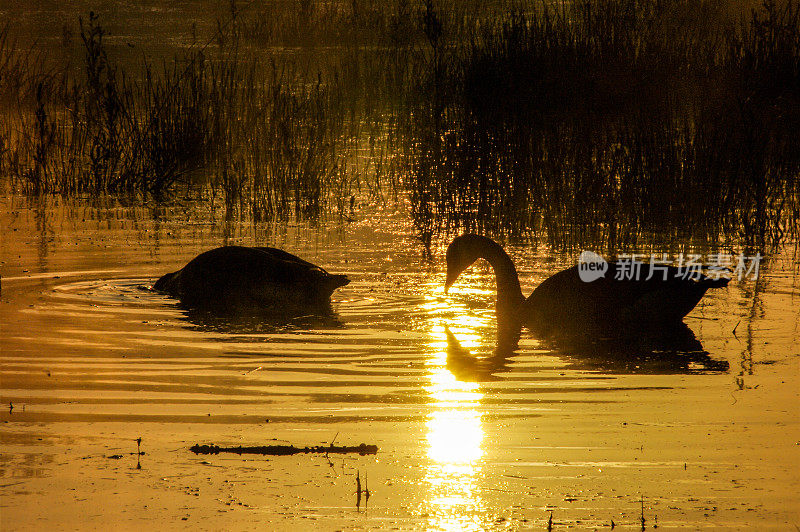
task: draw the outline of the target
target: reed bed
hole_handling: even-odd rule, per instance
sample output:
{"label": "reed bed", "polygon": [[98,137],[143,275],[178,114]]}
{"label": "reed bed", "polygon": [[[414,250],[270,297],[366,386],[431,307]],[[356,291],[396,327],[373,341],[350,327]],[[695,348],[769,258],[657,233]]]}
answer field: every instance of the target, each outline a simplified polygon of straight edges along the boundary
{"label": "reed bed", "polygon": [[[641,240],[725,242],[760,248],[797,235],[798,178],[800,171],[800,3],[767,1],[744,18],[719,9],[719,3],[613,0],[598,2],[584,0],[511,12],[464,47],[441,50],[419,92],[427,96],[416,100],[405,150],[409,157],[413,217],[422,237],[465,230],[518,237],[535,234],[564,249],[598,244],[613,251],[639,245]],[[703,22],[687,26],[688,14],[697,9],[704,13]]]}
{"label": "reed bed", "polygon": [[648,242],[662,244],[693,241],[760,248],[798,236],[800,189],[800,1],[786,0],[754,3],[679,0],[513,1],[447,3],[436,0],[295,1],[247,4],[243,12],[233,1],[229,18],[219,22],[212,38],[159,67],[122,68],[108,52],[100,22],[92,15],[80,25],[81,68],[53,67],[36,51],[20,53],[4,30],[0,35],[0,92],[4,119],[0,128],[0,174],[11,176],[12,187],[34,194],[137,194],[164,200],[177,195],[199,195],[235,216],[263,219],[317,218],[331,212],[348,217],[361,201],[409,200],[411,217],[423,241],[466,230],[518,238],[537,237],[558,248],[601,247],[616,251]]}
{"label": "reed bed", "polygon": [[375,143],[373,136],[385,133],[376,127],[359,127],[364,121],[351,120],[338,86],[309,78],[291,62],[278,62],[241,47],[235,28],[219,28],[212,43],[193,49],[159,68],[144,62],[134,76],[116,66],[104,43],[105,32],[94,14],[79,23],[83,54],[81,70],[48,71],[43,61],[33,64],[7,44],[7,30],[0,37],[4,72],[11,73],[25,65],[26,75],[3,87],[3,97],[16,103],[8,110],[0,136],[3,174],[11,176],[12,188],[31,194],[95,195],[100,194],[138,194],[159,200],[180,193],[224,204],[229,216],[263,219],[313,218],[333,209],[344,214],[348,198],[362,186],[365,171],[387,158],[385,150],[372,150],[366,159],[364,141]]}

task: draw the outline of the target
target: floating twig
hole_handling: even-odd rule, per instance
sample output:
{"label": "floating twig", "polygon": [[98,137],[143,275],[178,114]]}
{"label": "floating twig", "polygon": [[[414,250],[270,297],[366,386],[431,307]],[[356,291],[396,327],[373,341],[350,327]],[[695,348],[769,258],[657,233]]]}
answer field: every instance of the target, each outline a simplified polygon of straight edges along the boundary
{"label": "floating twig", "polygon": [[368,445],[363,443],[357,446],[337,446],[333,445],[323,446],[298,447],[291,445],[242,446],[230,447],[221,447],[213,444],[207,445],[196,444],[189,449],[196,454],[218,454],[222,452],[240,454],[254,454],[261,455],[282,456],[300,454],[354,454],[365,455],[376,454],[378,450],[377,445]]}

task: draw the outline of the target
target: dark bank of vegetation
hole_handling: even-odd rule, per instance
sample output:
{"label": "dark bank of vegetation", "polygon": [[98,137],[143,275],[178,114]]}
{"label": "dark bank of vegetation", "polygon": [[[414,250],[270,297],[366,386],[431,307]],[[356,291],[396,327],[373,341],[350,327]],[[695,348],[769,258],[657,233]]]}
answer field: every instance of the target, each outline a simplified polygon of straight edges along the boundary
{"label": "dark bank of vegetation", "polygon": [[558,248],[591,244],[615,250],[647,242],[701,241],[762,248],[798,235],[800,193],[800,1],[769,1],[744,8],[740,2],[629,0],[447,4],[429,0],[322,2],[300,0],[287,3],[248,4],[219,22],[212,36],[162,66],[121,64],[105,44],[101,22],[92,14],[79,25],[81,65],[58,65],[37,50],[19,51],[6,28],[0,36],[0,90],[5,116],[0,132],[0,171],[14,189],[32,194],[138,194],[161,198],[190,194],[221,204],[229,214],[256,219],[316,218],[330,212],[349,213],[355,198],[409,197],[412,220],[426,243],[441,233],[468,230],[519,237],[536,234]]}
{"label": "dark bank of vegetation", "polygon": [[579,0],[568,7],[545,7],[537,11],[513,12],[474,44],[453,54],[442,49],[430,80],[432,97],[419,102],[415,114],[410,183],[415,221],[424,233],[459,229],[519,236],[537,230],[557,247],[601,242],[611,250],[634,244],[644,235],[657,235],[666,240],[697,238],[707,241],[734,240],[758,247],[781,239],[787,230],[797,232],[800,162],[800,4],[767,2],[743,21],[718,10],[723,3],[652,0],[648,2]]}

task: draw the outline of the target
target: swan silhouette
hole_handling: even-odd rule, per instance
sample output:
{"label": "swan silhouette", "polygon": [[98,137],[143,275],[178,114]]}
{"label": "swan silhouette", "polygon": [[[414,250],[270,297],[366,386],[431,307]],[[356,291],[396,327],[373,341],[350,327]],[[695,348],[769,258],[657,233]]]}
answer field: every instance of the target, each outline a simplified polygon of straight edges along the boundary
{"label": "swan silhouette", "polygon": [[496,309],[499,337],[513,343],[523,325],[542,335],[597,335],[620,336],[642,329],[666,328],[680,324],[682,320],[698,303],[709,288],[723,287],[730,281],[726,278],[714,279],[698,274],[691,280],[678,267],[660,266],[652,271],[649,263],[637,263],[639,275],[629,280],[617,273],[624,273],[623,268],[630,267],[620,262],[609,262],[605,275],[591,282],[581,280],[577,265],[557,273],[542,282],[527,299],[522,294],[517,271],[512,260],[499,244],[488,238],[472,234],[465,234],[453,240],[446,251],[447,273],[445,291],[450,288],[462,272],[480,258],[487,260],[494,269],[497,287]]}
{"label": "swan silhouette", "polygon": [[164,275],[154,284],[153,289],[170,295],[180,300],[183,305],[192,309],[229,314],[236,314],[253,312],[292,315],[311,313],[331,313],[330,298],[334,290],[349,283],[349,279],[344,275],[332,275],[321,268],[283,250],[267,247],[225,246],[201,253],[178,271]]}

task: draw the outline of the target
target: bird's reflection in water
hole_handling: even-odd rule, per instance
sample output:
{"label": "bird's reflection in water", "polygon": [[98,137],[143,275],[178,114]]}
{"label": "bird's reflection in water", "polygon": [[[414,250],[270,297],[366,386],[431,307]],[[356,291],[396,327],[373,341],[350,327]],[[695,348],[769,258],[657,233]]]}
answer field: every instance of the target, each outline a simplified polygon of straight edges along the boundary
{"label": "bird's reflection in water", "polygon": [[193,309],[186,309],[183,316],[193,329],[203,332],[227,334],[265,334],[322,329],[340,328],[344,326],[335,313],[320,315],[311,314],[298,316],[290,314],[271,313],[235,314],[223,314]]}
{"label": "bird's reflection in water", "polygon": [[490,355],[482,357],[473,355],[470,351],[464,348],[454,334],[450,330],[446,324],[444,327],[447,338],[447,348],[446,369],[458,380],[464,382],[485,382],[499,379],[495,374],[507,371],[509,359],[516,353],[516,346],[501,347],[499,343]]}
{"label": "bird's reflection in water", "polygon": [[[567,363],[566,369],[597,371],[618,374],[679,374],[727,372],[730,364],[725,360],[713,359],[687,325],[680,323],[670,327],[650,330],[622,331],[616,337],[591,337],[584,335],[571,335],[542,339],[542,346]],[[510,359],[520,351],[518,347],[519,331],[501,335],[491,354],[484,357],[476,357],[462,347],[455,335],[445,326],[447,337],[447,369],[459,380],[471,382],[483,382],[499,379],[498,374],[508,370]]]}
{"label": "bird's reflection in water", "polygon": [[611,373],[666,374],[713,373],[727,372],[730,364],[724,359],[715,359],[706,351],[691,329],[682,322],[669,327],[650,330],[626,331],[618,337],[593,339],[578,336],[554,339],[552,344],[555,351],[569,361],[569,367],[574,369],[593,370]]}

